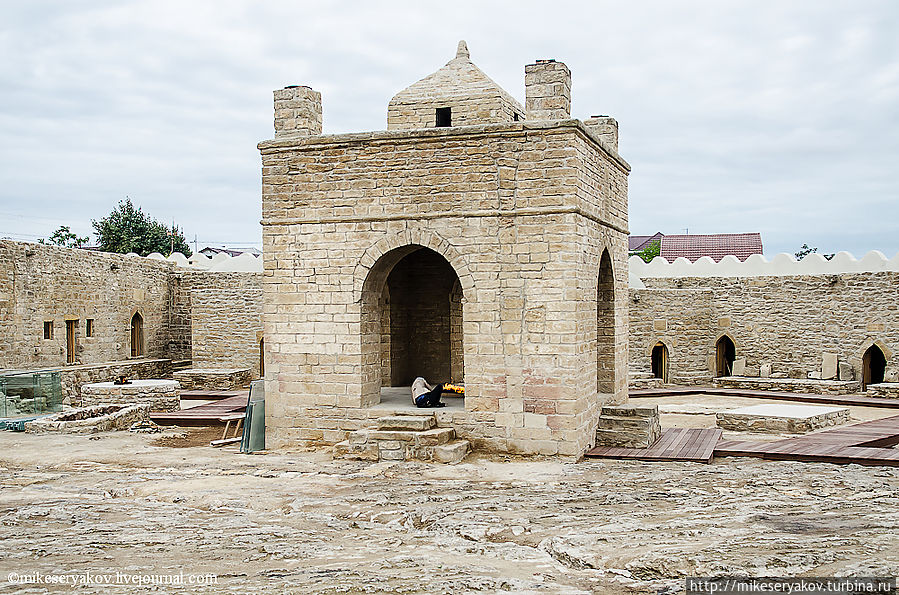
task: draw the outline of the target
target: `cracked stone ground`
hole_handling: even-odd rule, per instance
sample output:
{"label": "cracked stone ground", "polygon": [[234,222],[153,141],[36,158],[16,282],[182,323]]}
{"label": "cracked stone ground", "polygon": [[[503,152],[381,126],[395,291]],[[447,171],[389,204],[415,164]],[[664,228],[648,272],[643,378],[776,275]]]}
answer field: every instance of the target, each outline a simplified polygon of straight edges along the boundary
{"label": "cracked stone ground", "polygon": [[677,593],[689,575],[899,575],[899,469],[720,458],[713,465],[592,460],[576,463],[472,455],[458,466],[331,461],[326,452],[276,452],[252,456],[203,446],[171,447],[179,438],[170,429],[163,435],[108,433],[93,437],[0,433],[0,592],[19,592],[23,587],[6,582],[7,573],[215,573],[219,582],[199,592],[400,593],[536,592],[541,593]]}

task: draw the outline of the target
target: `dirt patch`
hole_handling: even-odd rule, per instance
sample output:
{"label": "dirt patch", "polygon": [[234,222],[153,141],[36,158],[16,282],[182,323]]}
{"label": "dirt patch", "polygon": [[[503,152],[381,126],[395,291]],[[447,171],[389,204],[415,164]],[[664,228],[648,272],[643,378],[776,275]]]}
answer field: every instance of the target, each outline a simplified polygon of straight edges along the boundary
{"label": "dirt patch", "polygon": [[222,438],[222,427],[197,427],[195,428],[180,428],[170,434],[168,430],[163,434],[152,439],[151,444],[155,446],[159,446],[177,448],[184,448],[202,446],[208,446],[210,441]]}

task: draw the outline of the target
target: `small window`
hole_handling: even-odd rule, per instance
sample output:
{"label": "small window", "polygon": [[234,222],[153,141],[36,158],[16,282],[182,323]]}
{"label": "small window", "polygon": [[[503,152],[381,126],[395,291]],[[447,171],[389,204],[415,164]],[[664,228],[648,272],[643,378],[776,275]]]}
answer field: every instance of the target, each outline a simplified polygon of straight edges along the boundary
{"label": "small window", "polygon": [[518,122],[519,120],[519,114],[517,113],[513,113],[513,120],[514,122]]}
{"label": "small window", "polygon": [[86,319],[85,334],[86,337],[92,337],[94,333],[94,319]]}
{"label": "small window", "polygon": [[445,107],[443,108],[436,108],[436,127],[451,127],[451,107]]}
{"label": "small window", "polygon": [[53,321],[45,321],[43,324],[43,337],[45,340],[49,340],[53,338]]}

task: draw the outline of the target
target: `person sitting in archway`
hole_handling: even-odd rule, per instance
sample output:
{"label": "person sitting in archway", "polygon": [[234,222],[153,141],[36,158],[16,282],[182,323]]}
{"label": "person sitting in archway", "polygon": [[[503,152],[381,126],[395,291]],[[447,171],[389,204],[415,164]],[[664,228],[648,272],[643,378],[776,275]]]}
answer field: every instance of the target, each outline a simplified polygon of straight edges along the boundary
{"label": "person sitting in archway", "polygon": [[413,403],[419,408],[432,407],[444,407],[445,403],[441,403],[440,399],[444,389],[444,384],[440,383],[433,387],[427,383],[423,377],[416,377],[412,384],[411,390]]}

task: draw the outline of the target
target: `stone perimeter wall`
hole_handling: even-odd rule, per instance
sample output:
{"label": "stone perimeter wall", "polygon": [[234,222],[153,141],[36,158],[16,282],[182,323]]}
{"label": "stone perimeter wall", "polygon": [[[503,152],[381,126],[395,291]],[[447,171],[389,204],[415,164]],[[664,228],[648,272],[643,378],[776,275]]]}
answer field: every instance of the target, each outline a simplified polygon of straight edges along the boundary
{"label": "stone perimeter wall", "polygon": [[[259,342],[262,337],[261,273],[209,272],[176,267],[173,263],[161,260],[4,240],[0,240],[0,369],[62,368],[65,396],[76,399],[80,383],[110,380],[123,374],[138,378],[171,377],[170,360],[191,359],[193,342],[198,343],[193,363],[208,368],[250,368],[259,376]],[[143,319],[144,355],[131,359],[131,316],[139,311]],[[76,363],[66,363],[66,320],[76,320]],[[53,323],[53,338],[44,340],[44,321]],[[93,337],[86,336],[86,320],[93,319]]]}
{"label": "stone perimeter wall", "polygon": [[875,342],[887,357],[887,378],[894,377],[899,371],[899,272],[881,271],[812,275],[778,276],[641,278],[647,289],[630,289],[630,368],[638,372],[650,371],[651,348],[658,341],[665,342],[669,352],[669,379],[674,384],[707,384],[714,375],[715,343],[726,333],[736,344],[736,358],[746,358],[746,375],[758,376],[761,365],[770,364],[775,374],[804,379],[812,372],[821,372],[823,353],[836,354],[839,361],[851,365],[858,380],[863,354]]}
{"label": "stone perimeter wall", "polygon": [[[169,306],[172,300],[170,278],[173,268],[171,264],[144,258],[0,240],[0,370],[66,366],[66,320],[77,320],[76,341],[76,363],[90,364],[130,359],[131,355],[130,323],[133,314],[139,311],[143,319],[144,339],[144,358],[168,358],[178,354],[170,352]],[[53,327],[52,339],[44,339],[44,322],[51,322]],[[86,336],[86,322],[93,319],[93,337]]]}
{"label": "stone perimeter wall", "polygon": [[[591,445],[600,405],[626,399],[626,320],[627,312],[626,163],[606,152],[580,122],[563,121],[273,140],[259,144],[263,157],[264,323],[269,355],[266,378],[266,420],[268,445],[333,444],[388,410],[369,408],[379,400],[381,347],[379,302],[384,259],[409,246],[423,246],[443,255],[457,273],[462,289],[463,350],[466,411],[437,416],[480,448],[509,452],[578,455]],[[607,329],[614,352],[605,354],[609,374],[609,392],[597,395],[596,302],[600,255],[608,248],[614,270],[616,324]]]}

